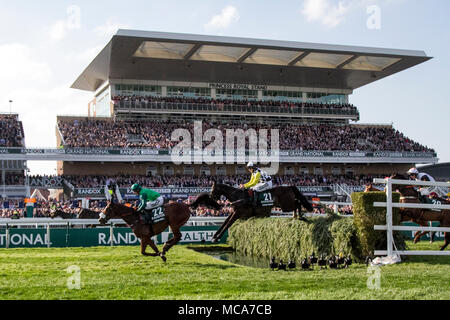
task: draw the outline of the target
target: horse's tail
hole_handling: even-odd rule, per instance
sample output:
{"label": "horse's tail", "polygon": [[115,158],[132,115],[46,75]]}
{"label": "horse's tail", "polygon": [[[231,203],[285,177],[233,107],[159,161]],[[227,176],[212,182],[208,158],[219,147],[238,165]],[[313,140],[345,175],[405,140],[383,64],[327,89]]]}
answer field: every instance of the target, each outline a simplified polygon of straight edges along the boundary
{"label": "horse's tail", "polygon": [[303,207],[309,212],[312,212],[314,209],[311,204],[303,194],[299,191],[297,187],[293,186],[291,186],[291,188],[294,193],[296,200],[298,200]]}
{"label": "horse's tail", "polygon": [[208,207],[210,207],[216,210],[220,210],[222,209],[222,205],[221,205],[212,199],[210,195],[207,193],[201,193],[196,199],[190,206],[191,208],[196,209],[198,206],[203,204],[204,205]]}

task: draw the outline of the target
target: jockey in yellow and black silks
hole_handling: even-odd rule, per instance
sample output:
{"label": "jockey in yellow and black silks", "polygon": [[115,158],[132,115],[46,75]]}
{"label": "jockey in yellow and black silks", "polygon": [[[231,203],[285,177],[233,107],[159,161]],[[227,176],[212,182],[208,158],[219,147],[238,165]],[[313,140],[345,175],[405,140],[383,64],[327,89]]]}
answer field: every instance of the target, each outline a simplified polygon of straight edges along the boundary
{"label": "jockey in yellow and black silks", "polygon": [[261,192],[272,188],[272,178],[263,170],[259,168],[250,161],[247,165],[247,169],[251,172],[251,178],[249,182],[245,184],[239,186],[245,189],[249,189],[249,193],[247,193],[251,198],[247,200],[254,205],[256,205],[257,198],[254,193],[257,192]]}

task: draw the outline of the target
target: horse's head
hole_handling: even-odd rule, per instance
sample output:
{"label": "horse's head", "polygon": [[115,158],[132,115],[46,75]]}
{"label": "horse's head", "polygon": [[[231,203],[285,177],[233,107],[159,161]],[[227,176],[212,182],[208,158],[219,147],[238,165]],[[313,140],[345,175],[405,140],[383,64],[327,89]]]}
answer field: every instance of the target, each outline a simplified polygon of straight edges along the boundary
{"label": "horse's head", "polygon": [[369,192],[373,190],[373,186],[370,182],[370,184],[367,184],[365,187],[364,192]]}
{"label": "horse's head", "polygon": [[101,225],[106,224],[110,219],[115,218],[121,218],[125,220],[126,222],[127,217],[131,216],[136,211],[132,208],[124,205],[114,203],[113,201],[108,201],[106,206],[100,214],[99,216],[99,220],[98,220]]}
{"label": "horse's head", "polygon": [[100,214],[98,219],[99,223],[103,225],[107,223],[109,220],[115,216],[115,212],[113,206],[114,208],[114,204],[112,201],[108,201],[107,205]]}
{"label": "horse's head", "polygon": [[60,216],[60,214],[59,210],[55,209],[51,209],[50,212],[50,216],[52,219],[56,217]]}

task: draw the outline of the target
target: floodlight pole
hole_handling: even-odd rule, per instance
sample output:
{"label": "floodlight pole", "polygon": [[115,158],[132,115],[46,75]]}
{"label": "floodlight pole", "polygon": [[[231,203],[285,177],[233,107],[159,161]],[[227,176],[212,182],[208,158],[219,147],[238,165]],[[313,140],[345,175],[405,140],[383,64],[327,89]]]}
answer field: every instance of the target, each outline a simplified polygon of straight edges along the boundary
{"label": "floodlight pole", "polygon": [[9,100],[10,108],[10,116],[12,113],[12,106],[13,100]]}

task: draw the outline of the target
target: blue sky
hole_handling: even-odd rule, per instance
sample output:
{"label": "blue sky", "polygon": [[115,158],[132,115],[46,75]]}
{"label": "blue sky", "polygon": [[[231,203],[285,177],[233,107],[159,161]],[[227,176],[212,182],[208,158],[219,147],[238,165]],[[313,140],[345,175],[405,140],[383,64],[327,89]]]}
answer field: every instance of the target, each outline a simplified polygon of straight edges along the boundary
{"label": "blue sky", "polygon": [[[9,100],[13,99],[12,112],[18,112],[24,124],[27,147],[55,146],[56,114],[87,114],[87,105],[92,93],[69,89],[70,85],[119,28],[246,37],[403,49],[423,50],[432,60],[356,90],[349,100],[360,108],[361,123],[393,123],[394,127],[416,141],[435,149],[441,162],[450,162],[450,150],[448,142],[450,135],[450,100],[446,99],[450,89],[450,78],[445,72],[450,70],[450,23],[448,18],[450,0],[364,0],[228,1],[70,1],[2,1],[0,15],[0,112],[9,112]],[[32,173],[55,173],[55,163],[29,162]],[[379,29],[369,28],[367,22],[375,11],[366,12],[374,6],[379,11]]]}

